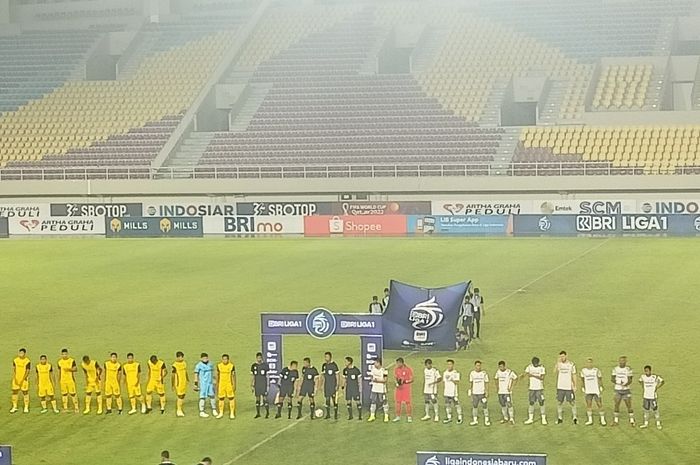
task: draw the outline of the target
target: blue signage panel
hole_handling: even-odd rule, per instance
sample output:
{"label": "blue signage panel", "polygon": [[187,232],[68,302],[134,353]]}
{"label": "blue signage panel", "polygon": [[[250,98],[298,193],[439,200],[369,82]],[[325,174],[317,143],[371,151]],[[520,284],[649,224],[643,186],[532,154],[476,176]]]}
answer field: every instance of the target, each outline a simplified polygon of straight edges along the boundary
{"label": "blue signage panel", "polygon": [[664,235],[687,236],[700,235],[700,215],[627,214],[605,215],[596,215],[580,214],[578,215],[517,215],[513,217],[513,232],[515,236],[572,235]]}
{"label": "blue signage panel", "polygon": [[417,465],[546,465],[547,457],[545,454],[534,454],[480,453],[458,452],[431,452],[419,451],[417,454]]}
{"label": "blue signage panel", "polygon": [[4,445],[0,445],[0,465],[12,465],[12,450],[11,446]]}
{"label": "blue signage panel", "polygon": [[509,217],[493,215],[489,216],[465,215],[435,215],[431,216],[413,215],[409,215],[407,221],[407,233],[412,234],[435,235],[489,235],[493,236],[500,235],[506,235],[508,229]]}

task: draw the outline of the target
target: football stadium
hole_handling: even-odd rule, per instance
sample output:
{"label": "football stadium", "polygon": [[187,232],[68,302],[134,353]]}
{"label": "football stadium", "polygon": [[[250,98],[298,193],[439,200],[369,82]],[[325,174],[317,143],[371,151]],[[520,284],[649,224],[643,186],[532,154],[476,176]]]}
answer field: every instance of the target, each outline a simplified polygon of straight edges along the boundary
{"label": "football stadium", "polygon": [[700,0],[0,0],[0,465],[150,464],[249,465],[283,464],[482,465],[699,465],[697,356],[700,319],[696,302],[700,263]]}

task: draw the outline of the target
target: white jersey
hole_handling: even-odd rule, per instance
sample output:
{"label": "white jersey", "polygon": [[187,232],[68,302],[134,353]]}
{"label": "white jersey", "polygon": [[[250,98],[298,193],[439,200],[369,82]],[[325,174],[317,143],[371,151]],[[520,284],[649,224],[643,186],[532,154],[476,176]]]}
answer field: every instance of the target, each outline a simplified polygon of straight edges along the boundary
{"label": "white jersey", "polygon": [[436,395],[438,392],[438,382],[440,379],[440,372],[434,367],[429,369],[427,368],[424,369],[424,389],[423,394],[429,394]]}
{"label": "white jersey", "polygon": [[657,397],[656,388],[664,381],[661,377],[655,374],[648,375],[650,376],[644,375],[640,376],[640,381],[643,385],[643,399],[656,399]]}
{"label": "white jersey", "polygon": [[472,395],[482,395],[486,393],[486,385],[489,381],[488,374],[484,371],[478,372],[474,370],[470,372],[469,379],[472,384]]}
{"label": "white jersey", "polygon": [[[526,367],[525,372],[530,375],[539,376],[544,376],[546,373],[545,367],[541,365],[535,367],[531,364]],[[529,376],[529,390],[544,390],[544,384],[543,380]]]}
{"label": "white jersey", "polygon": [[573,390],[573,383],[572,376],[576,374],[576,369],[575,365],[572,361],[568,360],[565,362],[557,362],[556,368],[558,373],[557,382],[557,389],[562,390]]}
{"label": "white jersey", "polygon": [[498,394],[511,394],[512,382],[517,379],[517,375],[510,369],[502,370],[497,370],[494,377],[498,382]]}
{"label": "white jersey", "polygon": [[600,395],[600,381],[602,377],[601,371],[597,368],[583,368],[580,374],[584,384],[584,390],[585,394]]}
{"label": "white jersey", "polygon": [[631,388],[627,384],[631,379],[633,375],[632,369],[628,366],[623,367],[615,366],[612,371],[612,375],[615,379],[615,383],[614,390],[628,390]]}
{"label": "white jersey", "polygon": [[444,386],[444,397],[450,397],[454,398],[458,397],[458,384],[456,383],[460,381],[460,373],[455,370],[450,371],[446,370],[443,374]]}
{"label": "white jersey", "polygon": [[387,391],[387,384],[380,381],[386,380],[388,375],[388,370],[381,368],[371,367],[371,392],[385,394]]}

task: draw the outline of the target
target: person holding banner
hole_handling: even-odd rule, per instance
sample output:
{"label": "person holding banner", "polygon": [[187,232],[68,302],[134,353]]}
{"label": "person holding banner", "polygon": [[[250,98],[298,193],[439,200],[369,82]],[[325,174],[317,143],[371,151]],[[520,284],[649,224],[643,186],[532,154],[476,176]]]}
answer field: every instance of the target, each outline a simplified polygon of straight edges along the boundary
{"label": "person holding banner", "polygon": [[401,418],[402,405],[405,404],[408,424],[412,422],[412,401],[411,388],[413,381],[413,372],[411,368],[405,364],[404,358],[400,357],[396,359],[396,366],[394,370],[394,376],[396,384],[395,395],[395,417],[392,422],[399,422]]}
{"label": "person holding banner", "polygon": [[474,326],[472,326],[472,330],[471,339],[479,339],[480,337],[481,318],[483,317],[484,313],[484,300],[480,293],[480,288],[474,288],[474,293],[471,298],[471,302],[473,307],[473,316]]}

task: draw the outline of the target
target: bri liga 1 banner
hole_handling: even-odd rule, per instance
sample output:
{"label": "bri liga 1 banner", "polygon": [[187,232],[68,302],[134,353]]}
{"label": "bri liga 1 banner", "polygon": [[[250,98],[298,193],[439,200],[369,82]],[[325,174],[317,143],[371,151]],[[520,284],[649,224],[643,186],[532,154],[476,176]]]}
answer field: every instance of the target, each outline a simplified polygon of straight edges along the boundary
{"label": "bri liga 1 banner", "polygon": [[385,349],[400,350],[407,348],[432,351],[451,351],[456,349],[456,330],[461,309],[465,296],[470,286],[470,282],[461,283],[450,286],[438,288],[426,288],[411,285],[392,280],[390,284],[390,293],[388,306],[384,313],[382,323]]}

